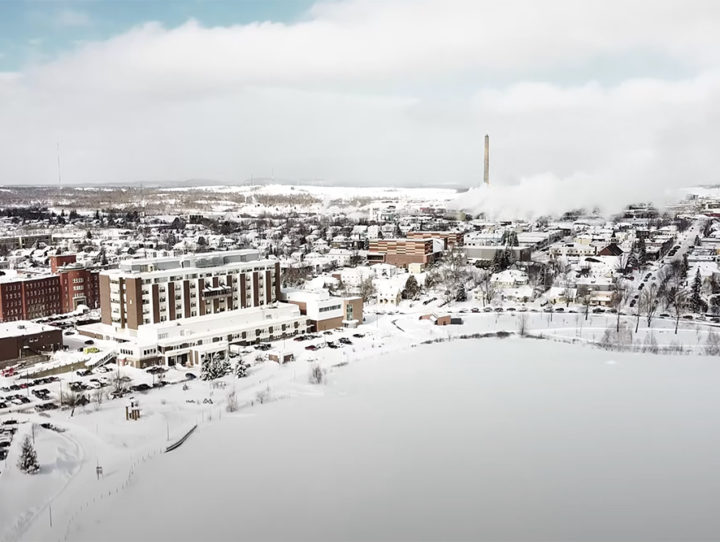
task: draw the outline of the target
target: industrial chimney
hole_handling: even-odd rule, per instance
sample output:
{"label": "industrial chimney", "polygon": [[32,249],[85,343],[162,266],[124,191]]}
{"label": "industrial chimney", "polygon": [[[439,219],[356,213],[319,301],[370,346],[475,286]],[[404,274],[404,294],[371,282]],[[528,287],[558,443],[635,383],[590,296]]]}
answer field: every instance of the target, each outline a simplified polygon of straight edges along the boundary
{"label": "industrial chimney", "polygon": [[489,135],[485,134],[484,157],[484,183],[489,186]]}

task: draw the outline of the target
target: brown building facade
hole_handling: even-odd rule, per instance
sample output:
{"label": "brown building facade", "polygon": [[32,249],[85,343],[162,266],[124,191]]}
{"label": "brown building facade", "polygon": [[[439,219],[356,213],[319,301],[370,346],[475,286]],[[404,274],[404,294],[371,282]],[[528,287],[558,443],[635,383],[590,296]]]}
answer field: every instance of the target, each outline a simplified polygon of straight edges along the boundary
{"label": "brown building facade", "polygon": [[187,255],[182,257],[153,260],[131,260],[121,263],[120,269],[109,270],[101,273],[99,281],[99,293],[102,323],[120,328],[136,329],[142,325],[182,319],[244,308],[265,306],[277,302],[280,292],[280,275],[279,262],[257,259],[257,251],[229,251],[231,252]]}
{"label": "brown building facade", "polygon": [[444,249],[452,249],[457,246],[463,246],[464,236],[463,232],[441,231],[411,231],[407,233],[407,239],[439,239],[444,241]]}
{"label": "brown building facade", "polygon": [[24,323],[0,325],[0,367],[21,359],[26,356],[33,356],[43,352],[50,352],[62,348],[62,333],[59,329],[28,322]]}
{"label": "brown building facade", "polygon": [[38,318],[61,313],[61,300],[60,283],[57,275],[43,277],[21,278],[0,282],[0,321],[5,322]]}
{"label": "brown building facade", "polygon": [[380,239],[370,241],[368,253],[368,263],[385,263],[399,267],[406,267],[410,264],[415,263],[425,265],[433,262],[435,258],[432,239]]}

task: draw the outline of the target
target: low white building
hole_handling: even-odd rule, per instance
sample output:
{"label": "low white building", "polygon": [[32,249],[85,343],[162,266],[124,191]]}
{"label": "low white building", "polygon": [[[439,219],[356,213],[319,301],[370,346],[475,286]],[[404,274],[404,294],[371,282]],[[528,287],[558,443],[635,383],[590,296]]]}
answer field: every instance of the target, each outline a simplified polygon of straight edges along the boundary
{"label": "low white building", "polygon": [[118,349],[120,362],[140,367],[156,364],[193,366],[201,364],[203,360],[218,354],[223,357],[228,353],[229,345],[234,343],[241,344],[275,340],[307,332],[307,319],[296,305],[280,303],[275,307],[263,307],[249,308],[188,318],[178,321],[169,321],[139,326],[137,330],[127,328],[117,329],[101,323],[78,327],[80,334],[102,339],[112,339],[120,342]]}
{"label": "low white building", "polygon": [[342,327],[353,327],[362,321],[363,303],[361,297],[341,297],[333,296],[325,289],[312,290],[300,289],[286,289],[281,293],[283,300],[297,306],[303,315],[307,317],[309,327],[316,331],[320,331]]}
{"label": "low white building", "polygon": [[521,286],[527,285],[529,280],[527,274],[523,271],[516,269],[507,269],[492,275],[491,280],[494,285],[499,288],[515,288]]}

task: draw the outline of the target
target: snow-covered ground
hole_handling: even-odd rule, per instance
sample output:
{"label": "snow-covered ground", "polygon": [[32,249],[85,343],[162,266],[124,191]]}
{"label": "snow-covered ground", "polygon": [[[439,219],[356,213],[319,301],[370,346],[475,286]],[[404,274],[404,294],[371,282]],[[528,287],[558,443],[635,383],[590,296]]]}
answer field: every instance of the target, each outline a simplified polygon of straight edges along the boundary
{"label": "snow-covered ground", "polygon": [[715,429],[720,421],[720,398],[715,389],[720,367],[714,359],[618,354],[527,339],[494,339],[423,346],[331,370],[328,386],[318,387],[298,382],[293,398],[206,421],[180,449],[139,464],[127,487],[85,507],[69,527],[69,540],[379,540],[605,540],[712,539],[720,528],[715,508],[720,496],[720,440]]}
{"label": "snow-covered ground", "polygon": [[[244,380],[226,377],[218,384],[193,380],[138,394],[143,415],[139,421],[125,421],[125,401],[116,400],[48,414],[14,414],[19,428],[0,477],[0,540],[170,540],[225,539],[340,540],[375,539],[601,540],[710,539],[720,528],[714,509],[720,495],[720,438],[715,430],[720,419],[720,399],[715,390],[720,368],[715,357],[626,354],[535,339],[472,339],[419,345],[476,331],[516,327],[519,314],[463,314],[466,324],[441,328],[417,319],[418,314],[371,316],[351,347],[310,351],[290,340],[299,360],[282,366],[269,362],[258,363]],[[31,478],[14,468],[23,435],[30,434],[33,421],[41,473]],[[531,329],[558,334],[579,316],[575,314],[526,313]],[[327,385],[308,384],[309,360],[316,360],[327,370]],[[164,454],[164,448],[197,424],[198,429],[181,448]],[[591,315],[584,330],[605,328],[612,316]],[[232,414],[224,410],[229,392],[235,390],[241,408]],[[136,382],[153,379],[142,370],[122,368]],[[48,421],[65,431],[60,433],[36,425]],[[185,373],[171,370],[166,380],[181,380]],[[98,463],[105,471],[99,480],[95,470]],[[686,325],[684,333],[701,333]]]}

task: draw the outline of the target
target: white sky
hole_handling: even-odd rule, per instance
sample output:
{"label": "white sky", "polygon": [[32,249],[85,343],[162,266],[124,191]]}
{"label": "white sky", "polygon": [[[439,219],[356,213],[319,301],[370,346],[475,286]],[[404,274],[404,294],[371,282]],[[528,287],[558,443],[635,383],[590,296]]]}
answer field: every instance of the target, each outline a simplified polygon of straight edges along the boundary
{"label": "white sky", "polygon": [[500,2],[472,0],[346,0],[315,5],[300,23],[266,23],[208,28],[191,21],[172,29],[150,22],[102,42],[85,43],[55,59],[0,76],[0,184],[56,183],[56,141],[60,141],[65,182],[128,182],[201,178],[233,183],[255,177],[365,184],[479,184],[482,178],[482,137],[490,133],[492,188],[532,209],[558,203],[613,206],[634,199],[660,199],[669,188],[717,182],[720,101],[720,2],[648,0],[594,2],[514,0]]}

